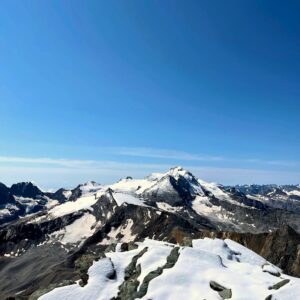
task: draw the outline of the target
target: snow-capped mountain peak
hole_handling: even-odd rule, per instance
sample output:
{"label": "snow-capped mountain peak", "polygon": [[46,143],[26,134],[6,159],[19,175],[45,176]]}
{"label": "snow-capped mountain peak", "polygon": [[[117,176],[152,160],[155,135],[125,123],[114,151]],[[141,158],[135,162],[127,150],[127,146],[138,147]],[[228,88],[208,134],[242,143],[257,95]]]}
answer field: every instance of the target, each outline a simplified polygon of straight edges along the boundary
{"label": "snow-capped mountain peak", "polygon": [[177,166],[170,168],[170,170],[165,174],[167,174],[174,177],[182,176],[193,175],[188,171],[183,168],[184,167],[178,166]]}

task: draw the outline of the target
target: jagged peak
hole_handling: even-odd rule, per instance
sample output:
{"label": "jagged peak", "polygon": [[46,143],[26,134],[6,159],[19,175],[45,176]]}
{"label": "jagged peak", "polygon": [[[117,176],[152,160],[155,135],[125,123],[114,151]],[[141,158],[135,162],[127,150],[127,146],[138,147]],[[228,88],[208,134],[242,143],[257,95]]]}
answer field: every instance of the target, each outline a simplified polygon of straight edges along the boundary
{"label": "jagged peak", "polygon": [[174,166],[176,167],[172,167],[171,166],[170,171],[176,171],[177,172],[184,171],[184,168],[181,166]]}
{"label": "jagged peak", "polygon": [[180,166],[174,166],[176,167],[171,167],[167,172],[163,173],[158,173],[156,172],[149,175],[144,178],[152,181],[155,180],[159,180],[166,177],[171,176],[177,179],[181,176],[181,177],[185,177],[187,179],[196,179],[196,176],[195,176],[189,171]]}
{"label": "jagged peak", "polygon": [[19,182],[11,185],[10,189],[13,190],[21,190],[23,191],[29,189],[33,189],[37,191],[38,193],[42,193],[43,191],[35,182],[31,181],[25,181],[23,182]]}
{"label": "jagged peak", "polygon": [[166,174],[167,176],[171,176],[177,180],[180,178],[183,178],[189,182],[195,185],[199,185],[200,187],[200,183],[196,176],[194,175],[189,171],[180,166],[178,166],[171,168]]}
{"label": "jagged peak", "polygon": [[20,181],[22,182],[18,182],[16,183],[11,185],[11,187],[14,186],[33,186],[38,187],[36,183],[33,181]]}
{"label": "jagged peak", "polygon": [[184,177],[188,180],[193,180],[197,178],[189,171],[180,166],[176,166],[171,168],[165,173],[153,173],[147,177],[145,178],[153,180],[158,180],[165,177],[169,177],[170,176],[176,178],[174,179],[178,179],[180,177]]}
{"label": "jagged peak", "polygon": [[92,181],[88,181],[79,185],[80,186],[97,186],[101,184],[96,183],[98,182]]}
{"label": "jagged peak", "polygon": [[167,174],[176,175],[178,174],[179,175],[192,174],[189,171],[180,166],[176,166],[171,168],[170,169],[167,173]]}

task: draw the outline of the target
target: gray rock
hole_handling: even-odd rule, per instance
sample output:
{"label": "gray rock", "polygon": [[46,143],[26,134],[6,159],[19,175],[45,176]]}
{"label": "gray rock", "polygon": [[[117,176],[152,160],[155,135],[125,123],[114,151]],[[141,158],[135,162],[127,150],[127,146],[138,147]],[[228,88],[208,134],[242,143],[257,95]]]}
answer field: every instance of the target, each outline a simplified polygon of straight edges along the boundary
{"label": "gray rock", "polygon": [[273,289],[277,290],[279,289],[290,282],[290,281],[289,279],[285,279],[275,284],[271,287],[268,289]]}
{"label": "gray rock", "polygon": [[210,281],[210,287],[214,290],[218,292],[218,293],[222,298],[223,299],[230,299],[232,296],[232,290],[225,287],[214,281]]}

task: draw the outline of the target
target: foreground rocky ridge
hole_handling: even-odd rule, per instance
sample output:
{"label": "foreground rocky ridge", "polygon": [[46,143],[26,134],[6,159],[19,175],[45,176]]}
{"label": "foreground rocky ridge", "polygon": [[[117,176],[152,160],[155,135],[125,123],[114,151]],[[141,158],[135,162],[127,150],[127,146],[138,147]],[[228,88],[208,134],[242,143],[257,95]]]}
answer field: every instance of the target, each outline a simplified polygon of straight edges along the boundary
{"label": "foreground rocky ridge", "polygon": [[[122,250],[130,249],[137,242],[141,242],[148,238],[180,245],[191,245],[192,239],[208,237],[234,240],[254,251],[282,269],[285,273],[300,277],[299,260],[299,235],[300,227],[297,197],[285,198],[298,193],[299,186],[281,187],[283,193],[276,192],[273,199],[270,190],[264,187],[262,193],[257,187],[224,187],[197,179],[194,175],[178,166],[163,174],[153,174],[142,180],[127,178],[106,186],[91,182],[78,186],[72,190],[61,189],[54,193],[45,193],[31,183],[21,184],[16,188],[3,188],[0,201],[3,208],[13,201],[28,205],[34,203],[39,205],[36,211],[30,210],[22,214],[16,214],[0,228],[0,274],[2,279],[0,283],[0,298],[13,297],[20,299],[34,299],[56,287],[80,280],[82,285],[88,284],[88,270],[94,261],[104,257],[119,244]],[[19,201],[27,197],[27,202]],[[121,299],[131,299],[121,295]]]}
{"label": "foreground rocky ridge", "polygon": [[300,293],[300,279],[293,278],[282,274],[281,270],[253,252],[242,246],[230,240],[210,239],[206,238],[191,241],[191,246],[181,246],[147,239],[143,242],[133,243],[130,249],[119,243],[101,259],[93,264],[88,271],[89,277],[84,288],[79,283],[57,288],[41,296],[39,300],[74,299],[177,299],[183,297],[187,299],[199,299],[199,295],[205,299],[288,299],[292,296]]}

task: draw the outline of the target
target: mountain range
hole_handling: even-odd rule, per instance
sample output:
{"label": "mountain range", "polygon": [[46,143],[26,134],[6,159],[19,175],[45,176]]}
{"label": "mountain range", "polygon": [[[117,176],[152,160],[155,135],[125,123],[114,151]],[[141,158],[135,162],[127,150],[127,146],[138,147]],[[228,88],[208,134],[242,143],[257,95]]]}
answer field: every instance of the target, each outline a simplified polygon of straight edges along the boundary
{"label": "mountain range", "polygon": [[[227,186],[203,181],[181,167],[175,167],[164,173],[154,173],[143,179],[134,179],[129,176],[111,185],[104,185],[91,181],[71,189],[62,188],[54,192],[45,192],[32,182],[17,183],[9,187],[0,183],[0,274],[2,279],[0,283],[0,294],[2,299],[138,299],[172,299],[187,292],[179,281],[185,279],[184,285],[191,288],[189,299],[199,299],[196,285],[203,294],[203,299],[289,299],[300,287],[299,279],[293,277],[300,277],[300,185],[249,185]],[[241,297],[245,288],[252,297]]]}

